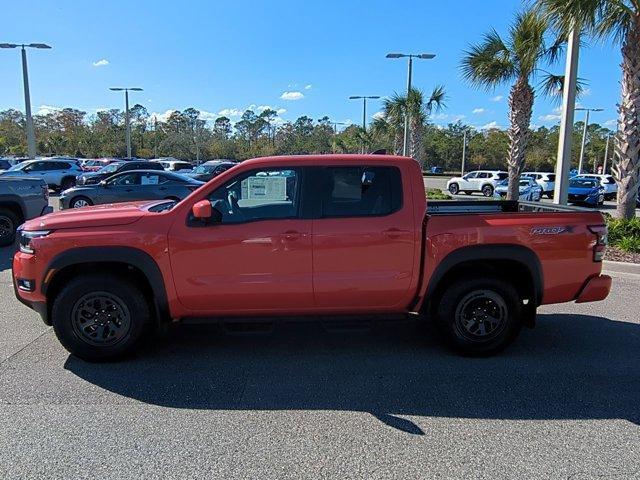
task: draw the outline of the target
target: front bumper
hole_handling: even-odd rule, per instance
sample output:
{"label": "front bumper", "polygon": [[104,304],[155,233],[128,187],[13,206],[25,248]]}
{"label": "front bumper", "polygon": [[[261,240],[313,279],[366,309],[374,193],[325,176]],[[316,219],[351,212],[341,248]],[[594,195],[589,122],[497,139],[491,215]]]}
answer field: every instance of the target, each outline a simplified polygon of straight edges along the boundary
{"label": "front bumper", "polygon": [[[45,324],[50,325],[50,321],[48,317],[48,310],[45,296],[41,291],[41,276],[38,275],[35,260],[35,256],[22,253],[18,251],[14,256],[12,266],[12,280],[15,297],[22,303],[37,312],[41,317]],[[33,291],[20,290],[18,287],[18,279],[30,279],[35,281],[35,285]]]}
{"label": "front bumper", "polygon": [[612,283],[612,278],[607,275],[602,275],[598,276],[595,276],[589,279],[585,284],[578,295],[575,303],[584,303],[604,300],[609,295]]}

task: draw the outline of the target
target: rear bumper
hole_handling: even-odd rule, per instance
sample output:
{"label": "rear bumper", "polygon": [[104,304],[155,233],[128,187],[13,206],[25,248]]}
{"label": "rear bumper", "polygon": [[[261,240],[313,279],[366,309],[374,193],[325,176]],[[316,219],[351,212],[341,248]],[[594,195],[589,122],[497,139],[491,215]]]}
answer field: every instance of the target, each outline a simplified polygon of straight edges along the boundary
{"label": "rear bumper", "polygon": [[605,275],[601,275],[588,279],[578,295],[575,303],[583,303],[604,300],[608,295],[610,291],[612,283],[612,277]]}

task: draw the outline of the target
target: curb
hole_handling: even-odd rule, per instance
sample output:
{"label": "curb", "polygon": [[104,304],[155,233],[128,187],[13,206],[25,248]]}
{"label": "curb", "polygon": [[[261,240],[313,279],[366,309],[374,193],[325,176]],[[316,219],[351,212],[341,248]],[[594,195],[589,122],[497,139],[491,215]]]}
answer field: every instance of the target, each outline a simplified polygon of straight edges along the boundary
{"label": "curb", "polygon": [[611,261],[603,261],[603,269],[610,272],[635,274],[640,275],[640,264],[629,263],[625,262]]}

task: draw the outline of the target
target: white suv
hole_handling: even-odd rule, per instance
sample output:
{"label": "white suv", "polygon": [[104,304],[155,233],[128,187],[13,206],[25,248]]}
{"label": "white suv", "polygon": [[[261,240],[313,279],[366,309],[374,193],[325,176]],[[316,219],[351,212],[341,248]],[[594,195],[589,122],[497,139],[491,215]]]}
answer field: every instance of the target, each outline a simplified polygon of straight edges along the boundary
{"label": "white suv", "polygon": [[529,177],[536,181],[537,184],[541,186],[543,191],[543,195],[547,195],[549,199],[552,198],[554,193],[555,185],[555,173],[543,172],[525,172],[521,174],[521,177]]}
{"label": "white suv", "polygon": [[472,171],[461,177],[454,177],[447,182],[447,190],[453,195],[463,192],[467,194],[474,192],[481,192],[484,196],[489,197],[493,196],[495,188],[498,183],[508,178],[507,172],[499,171],[482,170],[480,171]]}
{"label": "white suv", "polygon": [[597,180],[604,189],[605,200],[612,200],[616,198],[618,189],[617,184],[613,176],[609,174],[581,174],[572,178],[581,178]]}
{"label": "white suv", "polygon": [[12,177],[21,176],[26,176],[44,179],[48,186],[54,190],[64,190],[75,186],[77,176],[81,175],[83,171],[77,160],[59,158],[61,159],[38,159],[25,161],[14,166],[2,173],[2,176]]}

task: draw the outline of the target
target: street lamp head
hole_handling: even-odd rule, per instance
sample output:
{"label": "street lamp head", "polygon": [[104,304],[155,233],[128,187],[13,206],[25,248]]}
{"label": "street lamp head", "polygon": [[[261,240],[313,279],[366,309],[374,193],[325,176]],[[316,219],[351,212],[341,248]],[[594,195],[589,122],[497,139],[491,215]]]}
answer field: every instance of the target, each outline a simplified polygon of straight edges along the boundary
{"label": "street lamp head", "polygon": [[349,99],[360,99],[364,97],[361,96],[349,96]]}
{"label": "street lamp head", "polygon": [[401,58],[407,56],[401,53],[388,53],[386,56],[386,58],[390,58],[394,59],[395,58]]}
{"label": "street lamp head", "polygon": [[378,96],[370,96],[367,98],[372,99],[378,99],[382,97]]}
{"label": "street lamp head", "polygon": [[26,45],[28,47],[42,49],[51,49],[52,47],[46,44],[42,43],[33,43]]}
{"label": "street lamp head", "polygon": [[428,53],[424,53],[419,55],[416,57],[423,59],[431,59],[435,58],[436,55],[434,54]]}
{"label": "street lamp head", "polygon": [[143,89],[138,87],[132,87],[134,88],[130,88],[127,90],[134,91],[143,91]]}
{"label": "street lamp head", "polygon": [[17,44],[7,43],[0,43],[0,48],[6,48],[4,49],[15,48],[19,46]]}
{"label": "street lamp head", "polygon": [[110,87],[109,90],[114,91],[121,91],[125,90],[124,88],[116,87]]}

